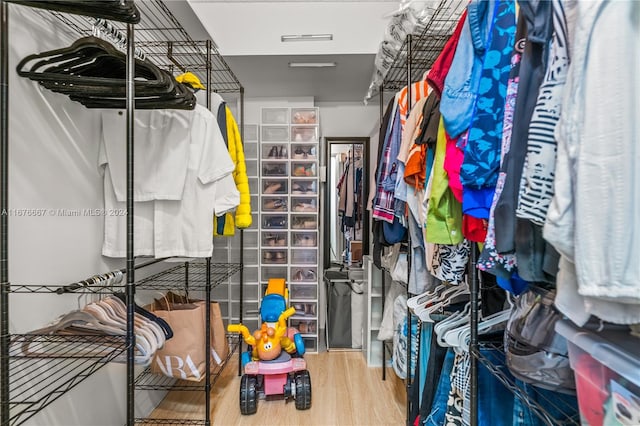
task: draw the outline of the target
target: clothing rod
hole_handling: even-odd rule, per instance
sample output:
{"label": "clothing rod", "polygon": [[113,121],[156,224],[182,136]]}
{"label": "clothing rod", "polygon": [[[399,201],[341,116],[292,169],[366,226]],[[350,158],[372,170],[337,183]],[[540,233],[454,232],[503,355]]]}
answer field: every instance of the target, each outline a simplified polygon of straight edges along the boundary
{"label": "clothing rod", "polygon": [[[93,34],[95,36],[103,39],[109,42],[119,49],[124,50],[127,48],[128,38],[116,27],[108,20],[101,18],[94,18],[94,22],[92,26]],[[141,60],[146,60],[145,53],[140,48],[134,47],[134,56]]]}
{"label": "clothing rod", "polygon": [[[58,294],[62,294],[74,292],[74,291],[85,287],[82,283],[87,281],[91,278],[87,278],[89,279],[82,280],[59,288],[54,291]],[[134,265],[134,269],[140,269],[166,260],[166,258],[162,258],[160,259],[156,259],[146,262]],[[126,274],[127,269],[126,267],[113,271],[109,272],[114,272],[118,271],[122,273]]]}

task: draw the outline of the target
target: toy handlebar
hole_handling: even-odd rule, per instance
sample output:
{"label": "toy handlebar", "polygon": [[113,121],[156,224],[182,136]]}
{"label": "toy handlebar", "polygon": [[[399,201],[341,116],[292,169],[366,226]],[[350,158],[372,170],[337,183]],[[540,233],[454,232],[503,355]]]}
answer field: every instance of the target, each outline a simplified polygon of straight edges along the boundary
{"label": "toy handlebar", "polygon": [[227,327],[228,332],[237,333],[243,333],[246,329],[248,333],[248,329],[244,325],[240,324],[229,324]]}
{"label": "toy handlebar", "polygon": [[290,317],[296,313],[296,309],[293,307],[291,307],[286,310],[280,315],[279,321],[285,321]]}

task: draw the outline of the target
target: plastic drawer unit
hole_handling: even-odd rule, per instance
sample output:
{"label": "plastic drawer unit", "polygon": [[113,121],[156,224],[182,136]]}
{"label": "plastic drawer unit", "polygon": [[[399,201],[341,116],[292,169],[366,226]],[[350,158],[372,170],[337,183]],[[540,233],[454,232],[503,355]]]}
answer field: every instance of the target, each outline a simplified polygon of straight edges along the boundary
{"label": "plastic drawer unit", "polygon": [[265,195],[275,195],[281,194],[283,195],[288,193],[288,180],[282,179],[263,179],[262,184],[263,189],[262,194]]}
{"label": "plastic drawer unit", "polygon": [[291,229],[297,229],[314,230],[318,228],[318,223],[316,215],[292,215],[292,220]]}
{"label": "plastic drawer unit", "polygon": [[291,142],[318,142],[318,126],[291,126]]}
{"label": "plastic drawer unit", "polygon": [[262,211],[267,212],[288,212],[288,200],[286,196],[274,197],[268,197],[266,196],[262,198]]}
{"label": "plastic drawer unit", "polygon": [[263,125],[261,128],[261,137],[263,142],[289,142],[289,126],[272,126]]}
{"label": "plastic drawer unit", "polygon": [[282,160],[288,158],[288,148],[287,144],[283,143],[277,144],[270,144],[266,143],[261,145],[261,158],[264,160]]}
{"label": "plastic drawer unit", "polygon": [[298,161],[296,162],[292,162],[291,169],[291,177],[317,177],[317,171],[315,162],[302,162]]}
{"label": "plastic drawer unit", "polygon": [[293,160],[317,160],[317,144],[296,144],[291,147],[290,158]]}
{"label": "plastic drawer unit", "polygon": [[[287,274],[287,266],[262,266],[261,277],[262,281],[267,281],[272,278],[285,278],[286,280]],[[262,291],[261,294],[265,294]]]}
{"label": "plastic drawer unit", "polygon": [[318,112],[317,108],[291,108],[291,124],[318,124]]}
{"label": "plastic drawer unit", "polygon": [[291,243],[293,247],[317,247],[317,231],[291,231],[291,239],[292,239]]}
{"label": "plastic drawer unit", "polygon": [[294,195],[317,195],[317,183],[313,180],[296,179],[292,179],[292,183],[291,194]]}
{"label": "plastic drawer unit", "polygon": [[261,113],[261,122],[264,124],[289,124],[289,112],[288,108],[273,108],[262,108]]}
{"label": "plastic drawer unit", "polygon": [[262,263],[267,264],[287,264],[287,249],[262,249]]}
{"label": "plastic drawer unit", "polygon": [[268,214],[262,214],[261,218],[262,220],[262,228],[267,230],[278,229],[287,229],[288,219],[288,215]]}
{"label": "plastic drawer unit", "polygon": [[304,197],[292,197],[291,202],[291,208],[293,212],[297,212],[316,213],[318,209],[317,202],[316,198]]}
{"label": "plastic drawer unit", "polygon": [[317,265],[317,249],[309,249],[295,248],[297,249],[292,251],[291,262],[293,264],[300,264],[305,265],[303,264]]}
{"label": "plastic drawer unit", "polygon": [[317,274],[317,267],[291,267],[290,282],[298,282],[317,283],[318,279]]}
{"label": "plastic drawer unit", "polygon": [[571,366],[575,373],[579,407],[582,423],[591,426],[612,426],[616,425],[629,426],[640,425],[640,338],[632,336],[628,331],[617,331],[605,330],[597,332],[579,328],[566,319],[556,323],[556,331],[567,339]]}
{"label": "plastic drawer unit", "polygon": [[[262,231],[262,247],[287,247],[287,236],[288,236],[287,232],[278,232]],[[282,275],[282,279],[286,277],[286,275]]]}
{"label": "plastic drawer unit", "polygon": [[317,297],[317,285],[301,284],[295,284],[291,283],[290,286],[290,298],[293,300],[315,300]]}
{"label": "plastic drawer unit", "polygon": [[266,161],[262,163],[262,177],[284,177],[288,176],[288,163],[286,162],[273,161],[267,162]]}

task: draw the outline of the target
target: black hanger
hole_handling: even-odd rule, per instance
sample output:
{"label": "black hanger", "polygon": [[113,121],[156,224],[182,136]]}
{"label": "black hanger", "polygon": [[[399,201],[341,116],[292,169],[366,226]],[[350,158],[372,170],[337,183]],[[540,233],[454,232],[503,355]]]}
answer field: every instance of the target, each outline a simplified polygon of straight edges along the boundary
{"label": "black hanger", "polygon": [[49,0],[45,1],[25,0],[7,0],[18,4],[25,4],[31,7],[44,9],[99,18],[111,19],[116,21],[135,24],[140,22],[141,15],[135,5],[133,0],[121,0],[99,1],[95,0],[89,1],[67,0]]}
{"label": "black hanger", "polygon": [[[108,86],[125,87],[126,56],[107,42],[96,37],[91,36],[81,38],[68,47],[30,55],[21,60],[17,67],[17,71],[19,75],[39,82],[44,81],[53,81],[72,84],[93,85],[100,87]],[[135,69],[136,89],[141,90],[154,87],[166,87],[169,80],[173,80],[173,76],[168,78],[166,73],[147,60],[136,59]],[[29,63],[40,59],[28,69],[24,69]],[[38,71],[45,66],[49,66],[42,71]]]}
{"label": "black hanger", "polygon": [[[126,105],[126,56],[104,40],[92,36],[81,38],[68,47],[27,56],[17,65],[17,71],[20,76],[36,81],[47,89],[67,95],[73,100],[81,103],[89,108],[113,108],[124,109]],[[178,83],[172,75],[146,60],[135,59],[135,107],[139,109],[180,109],[193,110],[196,105],[195,94],[186,86]]]}
{"label": "black hanger", "polygon": [[[135,312],[152,321],[156,322],[162,329],[164,333],[167,340],[173,337],[173,332],[169,324],[163,319],[146,310],[135,303]],[[125,293],[119,292],[112,294],[126,304],[126,298]]]}

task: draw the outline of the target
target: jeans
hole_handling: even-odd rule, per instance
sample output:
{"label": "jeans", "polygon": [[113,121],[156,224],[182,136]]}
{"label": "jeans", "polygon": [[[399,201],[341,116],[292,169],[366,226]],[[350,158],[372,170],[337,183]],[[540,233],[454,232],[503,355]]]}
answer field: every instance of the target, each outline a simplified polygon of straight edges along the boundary
{"label": "jeans", "polygon": [[[480,361],[478,364],[478,425],[483,426],[511,426],[512,422],[512,418],[506,413],[512,413],[514,408],[514,396]],[[501,370],[507,370],[506,367],[504,354],[500,351],[492,349],[481,349],[481,354],[492,362],[495,366],[502,366]]]}
{"label": "jeans", "polygon": [[[424,352],[428,358],[428,362],[423,370],[421,370],[421,385],[419,413],[420,419],[424,419],[428,417],[433,403],[440,377],[445,357],[447,352],[447,348],[438,345],[436,340],[437,336],[432,330],[429,334],[423,333],[422,337],[430,340],[430,349],[428,353]],[[431,316],[434,321],[438,322],[446,318],[449,315],[432,314]],[[427,323],[423,323],[423,332]],[[431,323],[429,328],[434,329]]]}
{"label": "jeans", "polygon": [[453,367],[455,356],[453,349],[449,349],[446,354],[440,376],[435,396],[433,400],[431,411],[428,417],[424,420],[423,425],[428,426],[442,426],[445,420],[445,416],[447,409],[447,401],[451,385],[450,382],[450,374]]}
{"label": "jeans", "polygon": [[[557,424],[565,420],[568,415],[577,421],[578,416],[578,409],[577,400],[575,396],[551,391],[536,387],[522,381],[516,379],[516,385],[526,391],[528,400],[535,401],[545,409],[553,419],[550,419],[552,424]],[[514,399],[512,426],[544,426],[547,424],[529,409],[519,398]]]}

